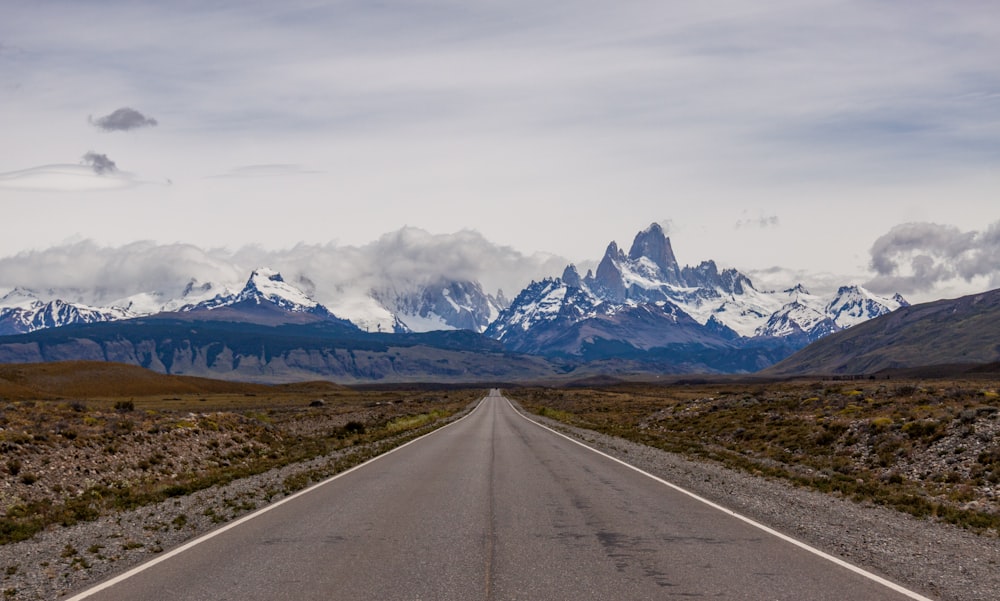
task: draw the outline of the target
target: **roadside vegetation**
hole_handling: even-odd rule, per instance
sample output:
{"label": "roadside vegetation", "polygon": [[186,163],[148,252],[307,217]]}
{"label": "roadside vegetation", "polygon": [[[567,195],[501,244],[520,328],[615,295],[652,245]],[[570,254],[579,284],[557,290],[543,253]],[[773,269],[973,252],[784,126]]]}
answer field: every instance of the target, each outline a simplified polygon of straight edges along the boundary
{"label": "roadside vegetation", "polygon": [[203,490],[273,469],[346,450],[332,467],[296,472],[269,494],[280,497],[357,464],[436,427],[483,395],[483,391],[356,391],[333,385],[253,387],[253,391],[221,392],[136,396],[126,398],[98,397],[0,399],[0,545],[23,540],[48,527],[65,526]]}
{"label": "roadside vegetation", "polygon": [[602,432],[691,457],[718,462],[733,468],[864,502],[888,506],[918,517],[952,523],[983,534],[998,535],[1000,525],[1000,381],[865,381],[820,381],[805,383],[653,386],[627,385],[596,389],[523,389],[511,391],[511,396],[532,412],[572,425]]}

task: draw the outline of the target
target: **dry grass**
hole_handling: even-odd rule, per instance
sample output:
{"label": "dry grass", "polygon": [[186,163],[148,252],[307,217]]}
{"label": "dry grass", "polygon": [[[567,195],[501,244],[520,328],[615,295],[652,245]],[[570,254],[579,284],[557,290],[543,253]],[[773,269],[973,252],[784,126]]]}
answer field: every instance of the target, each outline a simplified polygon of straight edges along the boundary
{"label": "dry grass", "polygon": [[[0,382],[17,379],[16,387],[39,394],[34,398],[0,398],[0,544],[23,539],[52,524],[68,525],[122,509],[133,508],[348,448],[366,451],[351,454],[351,461],[356,463],[415,432],[434,426],[483,395],[483,391],[356,391],[323,382],[271,387],[162,376],[141,369],[99,366],[92,374],[90,364],[53,366],[6,366],[0,369]],[[285,483],[285,493],[304,485],[321,474],[303,474],[299,480]],[[124,390],[145,393],[132,396],[107,393]],[[100,379],[111,373],[117,379],[110,385]],[[81,391],[95,394],[65,396],[61,393]]]}
{"label": "dry grass", "polygon": [[704,458],[756,474],[785,479],[804,486],[866,502],[880,503],[917,516],[954,523],[981,532],[997,533],[1000,527],[1000,382],[947,381],[835,382],[786,384],[741,384],[660,387],[636,385],[584,390],[530,389],[515,391],[513,396],[532,411],[569,423],[693,457]]}
{"label": "dry grass", "polygon": [[[114,363],[78,361],[52,363],[0,365],[0,399],[15,400],[71,398],[115,398],[171,394],[261,393],[271,391],[272,387],[261,385],[230,382],[194,377],[164,375],[135,366]],[[332,388],[336,385],[323,383]]]}

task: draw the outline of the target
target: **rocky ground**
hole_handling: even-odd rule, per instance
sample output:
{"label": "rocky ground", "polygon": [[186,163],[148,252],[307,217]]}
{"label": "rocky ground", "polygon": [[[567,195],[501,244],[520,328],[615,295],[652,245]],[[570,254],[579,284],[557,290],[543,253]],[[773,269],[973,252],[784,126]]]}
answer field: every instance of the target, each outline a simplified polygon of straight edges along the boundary
{"label": "rocky ground", "polygon": [[[710,461],[686,459],[680,455],[589,430],[573,428],[556,421],[538,418],[548,424],[638,467],[830,553],[936,599],[962,601],[995,600],[1000,589],[1000,538],[917,517],[869,503],[857,503],[842,495],[826,494],[799,487],[782,480],[731,469]],[[300,485],[342,469],[350,455],[360,459],[377,451],[378,442],[348,446],[332,453],[137,508],[120,511],[68,527],[52,526],[28,540],[0,546],[0,587],[5,599],[55,599],[144,561],[231,520],[287,496]],[[221,425],[218,431],[204,424],[198,433],[175,434],[184,441],[205,434],[192,449],[238,449],[247,441],[212,444],[209,432],[218,437],[230,429]],[[85,479],[102,477],[84,460],[78,480],[58,483],[54,486],[82,488]],[[141,454],[124,448],[115,453],[133,457],[129,469],[157,451],[140,446]],[[146,469],[163,470],[168,459],[178,465],[174,452],[162,452],[164,459]],[[945,448],[942,461],[957,454]],[[331,417],[330,426],[344,417]],[[30,469],[45,474],[32,463]]]}

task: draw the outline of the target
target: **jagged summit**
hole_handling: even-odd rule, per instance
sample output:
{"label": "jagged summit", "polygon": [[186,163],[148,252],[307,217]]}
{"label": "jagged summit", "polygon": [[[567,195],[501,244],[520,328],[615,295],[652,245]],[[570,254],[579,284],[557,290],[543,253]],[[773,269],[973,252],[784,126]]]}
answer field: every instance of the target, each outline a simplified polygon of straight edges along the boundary
{"label": "jagged summit", "polygon": [[258,304],[269,302],[291,311],[306,311],[316,308],[319,304],[300,289],[286,283],[281,274],[267,267],[261,267],[252,272],[245,286],[236,296],[233,302],[252,302]]}
{"label": "jagged summit", "polygon": [[583,285],[581,277],[575,265],[570,263],[565,269],[561,278],[566,285],[575,288],[579,288]]}
{"label": "jagged summit", "polygon": [[681,277],[680,268],[674,255],[670,241],[663,229],[658,223],[653,223],[647,228],[637,234],[629,251],[628,258],[633,261],[637,261],[643,258],[650,260],[658,269],[660,278],[668,283],[681,284]]}
{"label": "jagged summit", "polygon": [[252,272],[243,288],[237,294],[221,294],[213,298],[196,304],[183,307],[181,311],[208,310],[239,305],[272,305],[285,311],[296,313],[326,312],[325,308],[301,290],[287,283],[278,272],[266,267],[261,267]]}

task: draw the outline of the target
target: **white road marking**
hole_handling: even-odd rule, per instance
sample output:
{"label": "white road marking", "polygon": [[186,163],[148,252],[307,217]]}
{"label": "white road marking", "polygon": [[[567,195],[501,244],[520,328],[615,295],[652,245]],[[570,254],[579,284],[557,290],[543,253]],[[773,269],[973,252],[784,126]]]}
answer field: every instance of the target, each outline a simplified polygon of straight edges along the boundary
{"label": "white road marking", "polygon": [[612,456],[529,418],[518,410],[509,399],[505,399],[514,411],[525,420],[535,425],[641,474],[657,482],[713,508],[744,522],[767,533],[882,585],[890,589],[917,601],[934,601],[927,597],[905,588],[898,584],[863,569],[850,563],[773,529],[750,518],[733,511],[628,463]]}
{"label": "white road marking", "polygon": [[80,601],[111,587],[152,567],[192,548],[242,524],[312,491],[408,446],[426,437],[441,431],[446,428],[458,423],[478,411],[487,397],[483,397],[473,410],[461,418],[381,454],[374,457],[360,464],[300,491],[197,538],[153,559],[139,565],[117,576],[64,600],[65,601]]}

